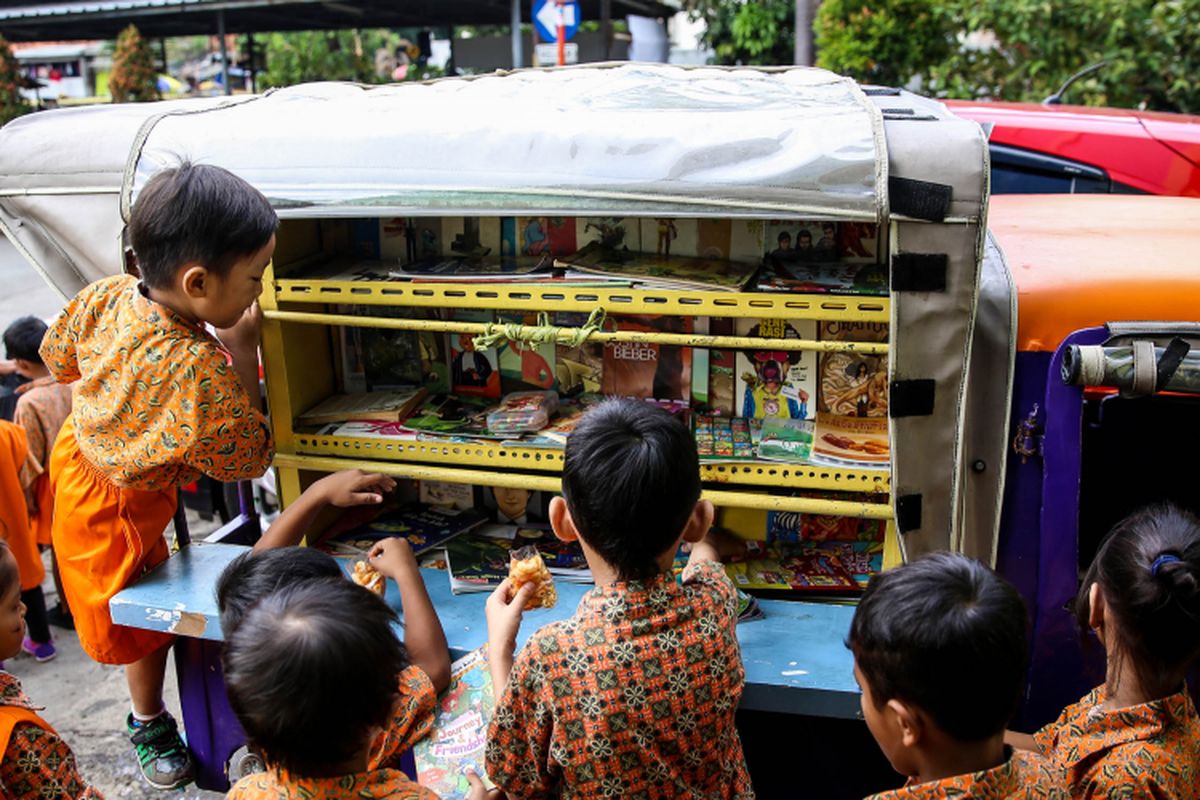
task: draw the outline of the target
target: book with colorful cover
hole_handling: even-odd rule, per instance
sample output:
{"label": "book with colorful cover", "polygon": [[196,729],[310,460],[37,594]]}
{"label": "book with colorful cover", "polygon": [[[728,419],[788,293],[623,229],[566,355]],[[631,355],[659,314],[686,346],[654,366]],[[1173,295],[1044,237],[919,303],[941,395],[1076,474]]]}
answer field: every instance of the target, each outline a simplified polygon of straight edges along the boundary
{"label": "book with colorful cover", "polygon": [[855,222],[772,220],[765,223],[763,259],[768,266],[818,262],[835,262],[872,263],[878,261],[878,227],[875,223]]}
{"label": "book with colorful cover", "polygon": [[428,398],[419,410],[401,424],[404,429],[416,433],[439,436],[454,436],[470,438],[491,438],[500,439],[505,437],[490,433],[487,427],[487,413],[497,405],[487,399],[472,397],[459,397],[452,395],[435,395]]}
{"label": "book with colorful cover", "polygon": [[886,296],[889,291],[887,267],[881,264],[844,262],[793,262],[768,264],[760,273],[755,283],[755,290],[773,292],[820,293],[851,295]]}
{"label": "book with colorful cover", "polygon": [[[515,340],[509,340],[497,347],[502,392],[506,395],[515,392],[552,389],[555,385],[555,368],[556,344],[550,341],[537,344]],[[498,315],[497,322],[533,326],[537,326],[537,313],[522,314],[509,312]]]}
{"label": "book with colorful cover", "polygon": [[447,572],[453,594],[491,591],[508,577],[510,556],[516,531],[514,525],[484,525],[474,532],[449,541],[446,546]]}
{"label": "book with colorful cover", "polygon": [[336,542],[357,550],[367,551],[378,540],[395,537],[407,539],[415,556],[442,546],[448,541],[478,527],[487,521],[487,514],[472,508],[459,510],[451,507],[430,505],[419,503],[408,503],[396,508],[382,510],[376,517],[343,532],[336,523],[320,538],[320,542]]}
{"label": "book with colorful cover", "polygon": [[507,217],[501,221],[501,249],[504,256],[536,257],[569,255],[577,250],[576,237],[576,219],[571,217]]}
{"label": "book with colorful cover", "polygon": [[[767,515],[766,537],[768,542],[796,543],[802,541],[856,541],[883,542],[886,524],[883,520],[869,519],[847,516],[824,515],[786,511],[769,511]],[[843,500],[851,502],[875,502],[879,499],[869,495],[811,491],[803,494],[807,497]]]}
{"label": "book with colorful cover", "polygon": [[809,460],[812,452],[814,424],[811,420],[789,419],[777,417],[768,417],[762,420],[762,428],[757,447],[757,454],[760,459],[791,462],[805,462]]}
{"label": "book with colorful cover", "polygon": [[487,657],[487,646],[484,645],[451,664],[450,684],[438,699],[431,732],[412,747],[417,774],[417,782],[445,800],[465,800],[471,790],[465,774],[468,769],[480,777],[489,790],[493,785],[485,773],[485,756],[488,726],[494,710],[495,700]]}
{"label": "book with colorful cover", "polygon": [[[498,399],[501,395],[501,384],[497,350],[491,347],[479,350],[474,347],[474,333],[448,333],[451,369],[451,386],[454,394],[478,396]],[[484,309],[453,309],[450,313],[450,319],[456,322],[494,323],[494,312]]]}
{"label": "book with colorful cover", "polygon": [[[814,351],[754,349],[736,351],[736,371],[739,376],[736,401],[737,416],[760,418],[777,417],[796,419],[811,419],[815,412],[817,357]],[[736,336],[771,339],[815,339],[817,332],[816,320],[749,319],[735,320]]]}
{"label": "book with colorful cover", "polygon": [[789,592],[817,592],[833,594],[858,593],[860,586],[854,575],[836,554],[822,552],[804,544],[794,545],[748,542],[745,556],[725,565],[726,572],[737,587],[746,591]]}
{"label": "book with colorful cover", "polygon": [[354,420],[365,420],[395,422],[408,417],[424,400],[426,393],[423,388],[410,388],[405,390],[369,392],[360,394],[338,394],[327,398],[299,415],[295,422],[300,425],[323,425]]}
{"label": "book with colorful cover", "polygon": [[[708,383],[708,407],[715,415],[728,417],[736,414],[737,400],[735,396],[735,376],[737,363],[736,350],[709,349]],[[733,336],[735,332],[734,320],[729,318],[711,318],[709,322],[709,334],[715,336]]]}
{"label": "book with colorful cover", "polygon": [[756,445],[762,426],[762,420],[733,417],[718,417],[707,415],[696,415],[694,419],[694,434],[698,453],[701,463],[725,461],[755,461]]}
{"label": "book with colorful cover", "polygon": [[564,449],[568,437],[581,420],[583,413],[587,407],[602,401],[604,397],[594,394],[584,394],[572,399],[561,400],[557,410],[547,426],[536,432],[526,434],[517,439],[506,439],[502,444],[507,447],[526,447]]}
{"label": "book with colorful cover", "polygon": [[[816,429],[813,450],[815,456],[853,463],[885,465],[891,460],[888,433],[888,371],[886,355],[870,355],[854,352],[827,352],[822,354],[818,392]],[[821,322],[820,332],[823,341],[886,342],[888,337],[887,323]]]}
{"label": "book with colorful cover", "polygon": [[750,280],[758,269],[758,263],[717,258],[704,258],[663,253],[661,249],[653,254],[613,248],[594,242],[586,245],[575,253],[555,260],[555,266],[580,272],[646,282],[651,284],[684,289],[732,291],[740,291]]}
{"label": "book with colorful cover", "polygon": [[[691,348],[647,342],[607,341],[604,345],[603,370],[601,384],[601,392],[608,395],[668,400],[691,401]],[[679,316],[631,316],[621,318],[618,323],[619,330],[688,333],[692,331],[692,318]]]}

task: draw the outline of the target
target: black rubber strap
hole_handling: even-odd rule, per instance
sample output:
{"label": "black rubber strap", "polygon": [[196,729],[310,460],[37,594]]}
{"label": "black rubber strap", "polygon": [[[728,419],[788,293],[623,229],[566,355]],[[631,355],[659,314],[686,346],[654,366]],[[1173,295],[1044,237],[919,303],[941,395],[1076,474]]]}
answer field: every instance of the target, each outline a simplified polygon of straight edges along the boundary
{"label": "black rubber strap", "polygon": [[918,494],[909,494],[896,497],[896,524],[901,534],[920,529],[922,522],[922,495]]}
{"label": "black rubber strap", "polygon": [[910,379],[893,381],[890,385],[889,402],[889,416],[893,418],[919,416],[927,416],[933,413],[935,401],[935,381],[931,379]]}

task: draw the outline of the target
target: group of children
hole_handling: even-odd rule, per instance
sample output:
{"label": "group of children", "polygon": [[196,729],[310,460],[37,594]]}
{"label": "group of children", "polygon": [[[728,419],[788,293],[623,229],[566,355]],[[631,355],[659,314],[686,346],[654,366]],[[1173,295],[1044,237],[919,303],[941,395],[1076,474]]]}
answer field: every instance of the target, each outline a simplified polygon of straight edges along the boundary
{"label": "group of children", "polygon": [[[256,349],[262,276],[274,250],[275,213],[257,190],[220,168],[184,164],[151,177],[135,202],[129,226],[139,274],[105,279],[84,290],[41,338],[40,360],[58,383],[74,383],[74,407],[39,467],[50,476],[45,494],[18,492],[22,503],[51,513],[51,541],[83,649],[98,662],[124,665],[132,704],[125,725],[147,781],[162,789],[191,780],[192,759],[161,699],[169,636],[111,624],[108,600],[168,555],[163,532],[175,509],[177,487],[203,473],[225,481],[254,477],[266,470],[274,450],[259,396]],[[487,734],[486,771],[496,790],[470,774],[471,798],[752,798],[754,794],[734,720],[745,677],[736,636],[737,596],[720,563],[711,503],[701,499],[696,444],[681,423],[645,402],[613,400],[591,409],[566,443],[561,496],[550,503],[550,522],[558,537],[578,540],[597,584],[571,617],[538,630],[518,653],[515,643],[531,584],[512,595],[507,581],[487,601],[488,659],[498,703]],[[877,798],[1132,797],[1197,798],[1200,781],[1200,724],[1184,677],[1200,656],[1200,522],[1172,506],[1132,515],[1105,539],[1075,604],[1083,629],[1094,631],[1108,658],[1106,682],[1033,737],[1005,730],[1018,705],[1026,667],[1027,619],[1022,599],[1008,583],[977,562],[945,552],[874,576],[856,610],[849,637],[866,723],[889,761],[909,782]],[[380,597],[346,579],[334,558],[297,545],[322,507],[379,503],[394,481],[349,470],[316,481],[221,578],[217,590],[225,641],[224,670],[230,704],[268,769],[236,783],[231,798],[433,798],[400,768],[400,757],[430,729],[437,695],[450,681],[447,641],[405,540],[376,544],[367,559],[399,587],[405,625],[402,643],[395,613]],[[0,790],[14,798],[99,797],[79,775],[71,750],[38,714],[14,677],[0,670]],[[26,619],[36,649],[34,585],[25,540],[8,530],[0,547],[0,660],[26,649]],[[27,438],[0,425],[0,444],[24,465]],[[681,542],[692,548],[681,582],[670,571]]]}

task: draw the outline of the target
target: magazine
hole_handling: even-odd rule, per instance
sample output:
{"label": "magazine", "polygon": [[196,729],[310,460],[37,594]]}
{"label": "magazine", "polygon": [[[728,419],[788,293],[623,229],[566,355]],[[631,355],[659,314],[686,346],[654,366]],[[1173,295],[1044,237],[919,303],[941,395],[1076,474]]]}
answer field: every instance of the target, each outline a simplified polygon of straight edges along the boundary
{"label": "magazine", "polygon": [[410,503],[394,509],[382,511],[373,519],[349,530],[342,532],[333,527],[319,541],[346,545],[356,550],[368,551],[375,542],[385,538],[400,537],[407,539],[415,556],[420,555],[429,550],[443,546],[446,542],[483,524],[488,519],[486,514],[473,508],[461,510],[443,506],[434,506],[418,503]]}
{"label": "magazine", "polygon": [[654,254],[611,248],[599,243],[590,243],[574,254],[554,260],[556,266],[580,272],[635,280],[670,288],[703,290],[740,291],[750,280],[758,269],[757,263],[714,258],[704,258],[671,254],[660,249]]}
{"label": "magazine", "polygon": [[495,403],[482,398],[458,397],[451,395],[435,395],[428,398],[417,412],[403,422],[403,429],[421,434],[475,438],[504,438],[488,432],[486,420],[488,412],[495,407]]}
{"label": "magazine", "polygon": [[[737,389],[736,406],[737,416],[760,418],[773,417],[804,419],[813,417],[816,386],[817,357],[814,351],[738,350],[736,354]],[[817,327],[816,320],[738,319],[735,323],[736,335],[753,338],[790,339],[816,339]]]}
{"label": "magazine", "polygon": [[759,274],[754,287],[759,291],[782,292],[843,294],[886,296],[889,291],[887,266],[872,263],[866,264],[847,262],[788,262],[784,263],[768,263]]}
{"label": "magazine", "polygon": [[[709,349],[709,369],[708,408],[717,416],[732,416],[736,413],[737,403],[735,392],[736,351],[729,350]],[[732,336],[735,332],[734,320],[729,318],[714,318],[709,320],[709,334],[716,336]]]}
{"label": "magazine", "polygon": [[576,219],[569,217],[509,217],[503,219],[501,225],[501,249],[505,256],[533,257],[564,256],[574,252],[577,248],[576,239]]}
{"label": "magazine", "polygon": [[412,747],[417,774],[417,782],[445,800],[464,800],[469,794],[470,786],[465,776],[466,769],[474,771],[489,789],[494,786],[486,776],[484,760],[487,740],[487,729],[494,709],[495,701],[487,657],[487,646],[483,645],[451,664],[450,684],[438,699],[431,732]]}
{"label": "magazine", "polygon": [[807,462],[811,456],[813,443],[813,422],[809,420],[789,419],[774,417],[767,417],[762,422],[762,429],[757,448],[757,454],[760,459],[793,462]]}
{"label": "magazine", "polygon": [[[815,455],[849,462],[886,465],[890,459],[888,436],[888,381],[886,356],[846,352],[828,352],[821,355],[816,427],[813,450]],[[821,339],[826,340],[870,342],[887,341],[888,325],[882,323],[824,322],[821,326]]]}
{"label": "magazine", "polygon": [[[601,392],[608,395],[669,400],[691,401],[691,348],[646,342],[606,341],[603,347],[603,366]],[[640,331],[659,331],[690,334],[693,320],[688,317],[668,316],[632,316],[621,318],[618,324],[619,330]]]}
{"label": "magazine", "polygon": [[455,594],[490,591],[508,577],[510,556],[516,529],[514,525],[490,524],[464,536],[458,537],[447,543],[446,550],[447,569],[451,590]]}
{"label": "magazine", "polygon": [[327,398],[297,417],[296,422],[300,425],[317,425],[354,420],[397,421],[406,418],[424,399],[427,392],[422,388],[399,391],[373,392],[362,394],[340,394]]}
{"label": "magazine", "polygon": [[747,542],[746,556],[726,564],[726,572],[737,587],[747,591],[821,592],[837,594],[857,593],[860,587],[853,574],[836,553],[823,552],[805,543],[794,545],[753,542]]}
{"label": "magazine", "polygon": [[[451,367],[451,379],[452,391],[459,395],[471,395],[498,399],[502,393],[497,352],[495,348],[476,349],[473,342],[474,334],[466,333],[448,333]],[[449,313],[452,320],[458,322],[490,323],[494,321],[493,311],[478,309],[454,309]]]}
{"label": "magazine", "polygon": [[769,266],[814,262],[848,262],[869,263],[878,261],[878,228],[875,223],[855,222],[770,220],[765,224],[763,260]]}

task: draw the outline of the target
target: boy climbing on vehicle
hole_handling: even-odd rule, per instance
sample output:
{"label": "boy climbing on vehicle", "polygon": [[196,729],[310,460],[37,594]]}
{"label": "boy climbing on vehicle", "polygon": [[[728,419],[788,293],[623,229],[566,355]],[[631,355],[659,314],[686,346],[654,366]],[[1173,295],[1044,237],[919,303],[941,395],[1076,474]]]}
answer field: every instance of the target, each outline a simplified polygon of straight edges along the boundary
{"label": "boy climbing on vehicle", "polygon": [[107,603],[114,594],[169,556],[164,531],[176,508],[178,487],[204,474],[225,482],[260,476],[269,465],[274,449],[261,405],[258,377],[259,297],[263,273],[272,256],[278,219],[266,198],[247,183],[219,167],[185,163],[152,176],[133,205],[129,230],[140,276],[124,275],[104,279],[82,290],[48,331],[39,352],[59,383],[76,381],[74,410],[62,428],[50,460],[55,504],[52,537],[64,588],[83,649],[97,662],[124,665],[132,706],[125,723],[146,780],[157,788],[173,788],[191,780],[192,761],[161,698],[170,635],[112,624]]}
{"label": "boy climbing on vehicle", "polygon": [[[498,706],[489,728],[486,762],[489,777],[511,797],[753,798],[753,793],[734,719],[745,677],[736,633],[736,595],[707,536],[713,520],[713,505],[700,499],[698,456],[690,431],[667,413],[639,400],[613,400],[590,409],[567,442],[562,481],[563,497],[551,500],[550,520],[557,537],[579,540],[596,583],[573,617],[537,630],[522,651],[513,658],[522,611],[535,586],[527,583],[511,598],[507,580],[488,599],[489,658]],[[681,585],[672,577],[671,563],[682,540],[694,544]]]}

